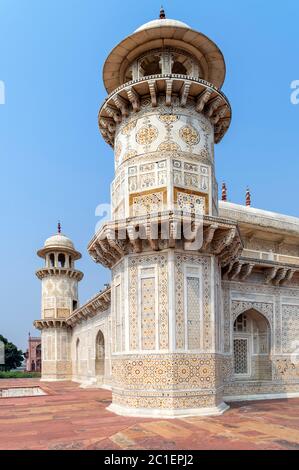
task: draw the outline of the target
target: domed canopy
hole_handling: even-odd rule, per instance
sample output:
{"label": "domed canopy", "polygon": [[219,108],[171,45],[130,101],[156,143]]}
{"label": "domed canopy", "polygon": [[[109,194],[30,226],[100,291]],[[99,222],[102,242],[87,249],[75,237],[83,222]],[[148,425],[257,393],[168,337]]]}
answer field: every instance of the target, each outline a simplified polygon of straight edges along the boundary
{"label": "domed canopy", "polygon": [[198,62],[203,72],[203,79],[220,89],[224,81],[226,71],[225,62],[222,54],[218,47],[206,36],[192,29],[186,24],[180,21],[163,18],[148,22],[140,27],[131,35],[126,38],[112,50],[104,65],[103,74],[103,78],[106,89],[109,94],[111,93],[126,82],[125,73],[129,66],[139,57],[152,50],[168,47],[175,48],[185,51],[192,55]]}
{"label": "domed canopy", "polygon": [[62,234],[56,234],[56,235],[49,237],[45,242],[44,247],[49,247],[53,248],[58,247],[62,247],[67,248],[74,249],[74,245],[72,241],[69,238]]}
{"label": "domed canopy", "polygon": [[77,251],[75,249],[73,242],[67,237],[60,232],[60,226],[59,224],[58,233],[50,237],[46,240],[42,249],[37,252],[38,256],[44,258],[46,254],[52,251],[55,252],[59,251],[66,252],[72,255],[75,260],[81,258],[81,254]]}
{"label": "domed canopy", "polygon": [[146,23],[142,25],[137,29],[134,31],[137,32],[143,30],[150,29],[156,27],[168,26],[181,27],[191,29],[187,24],[177,20],[169,19],[157,19]]}

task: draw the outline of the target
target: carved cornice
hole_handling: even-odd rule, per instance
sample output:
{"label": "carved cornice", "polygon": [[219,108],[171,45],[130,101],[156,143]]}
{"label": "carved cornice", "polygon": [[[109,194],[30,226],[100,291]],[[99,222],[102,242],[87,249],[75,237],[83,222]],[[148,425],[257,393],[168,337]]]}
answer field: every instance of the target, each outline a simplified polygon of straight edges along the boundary
{"label": "carved cornice", "polygon": [[36,327],[39,331],[40,330],[51,328],[63,328],[67,329],[70,327],[69,326],[66,321],[67,320],[57,319],[43,319],[41,320],[35,320],[34,323],[35,329]]}
{"label": "carved cornice", "polygon": [[46,277],[51,276],[59,276],[64,275],[70,278],[73,278],[77,280],[77,281],[81,281],[83,277],[84,276],[82,272],[74,269],[69,268],[49,267],[45,267],[36,271],[36,275],[40,280]]}
{"label": "carved cornice", "polygon": [[151,98],[151,104],[153,108],[157,107],[159,95],[165,97],[165,102],[166,106],[171,106],[174,97],[179,97],[181,107],[185,107],[188,99],[193,100],[196,104],[195,108],[198,113],[204,113],[214,126],[216,143],[220,142],[229,127],[231,118],[231,107],[225,95],[212,84],[204,80],[182,75],[174,74],[167,75],[153,75],[137,80],[129,82],[119,87],[108,96],[99,113],[99,127],[104,140],[113,147],[114,143],[116,129],[116,125],[121,123],[126,117],[132,113],[138,113],[141,107],[141,98],[147,96]]}
{"label": "carved cornice", "polygon": [[277,262],[255,259],[241,256],[235,260],[223,270],[223,280],[232,280],[246,281],[254,270],[263,273],[265,284],[277,286],[285,285],[292,280],[295,273],[299,272],[299,266],[292,266]]}
{"label": "carved cornice", "polygon": [[73,312],[71,316],[67,318],[66,322],[69,326],[73,327],[75,324],[79,323],[83,320],[94,317],[96,315],[100,312],[104,312],[110,307],[111,295],[111,290],[110,286],[103,291],[99,293],[82,306]]}
{"label": "carved cornice", "polygon": [[237,224],[215,217],[208,216],[191,218],[184,215],[179,211],[172,212],[166,211],[150,217],[134,217],[120,221],[110,222],[103,226],[89,244],[88,250],[94,261],[111,269],[125,255],[131,253],[138,253],[150,251],[159,251],[171,248],[184,249],[197,252],[212,254],[219,257],[219,262],[225,267],[238,257],[242,251],[243,247]]}

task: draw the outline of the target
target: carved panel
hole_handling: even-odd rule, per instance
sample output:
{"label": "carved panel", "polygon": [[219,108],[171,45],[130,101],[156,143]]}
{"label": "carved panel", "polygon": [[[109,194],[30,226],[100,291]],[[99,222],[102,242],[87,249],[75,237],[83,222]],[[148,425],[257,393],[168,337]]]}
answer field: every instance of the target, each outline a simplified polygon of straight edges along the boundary
{"label": "carved panel", "polygon": [[177,210],[180,210],[188,214],[202,215],[208,212],[208,195],[199,193],[192,193],[186,190],[181,190],[177,188],[174,188],[174,198]]}
{"label": "carved panel", "polygon": [[155,322],[156,306],[155,298],[156,290],[156,277],[150,277],[146,278],[142,278],[141,281],[141,332],[142,350],[155,350],[156,328],[156,320]]}
{"label": "carved panel", "polygon": [[[147,256],[135,256],[129,258],[129,313],[130,335],[130,350],[137,350],[141,348],[139,332],[140,325],[139,310],[139,306],[141,303],[141,294],[138,290],[138,267],[146,268],[148,266],[156,266],[157,271],[158,298],[159,312],[158,319],[159,323],[158,328],[159,334],[158,343],[160,349],[167,349],[169,345],[169,337],[168,326],[169,322],[168,317],[168,274],[167,255],[149,255]],[[153,306],[154,299],[149,297],[145,289],[144,291],[145,299],[143,299],[143,307],[149,308],[149,304],[151,305],[150,309],[152,312]]]}
{"label": "carved panel", "polygon": [[282,351],[285,353],[292,353],[296,350],[299,351],[299,305],[282,305]]}
{"label": "carved panel", "polygon": [[211,286],[209,278],[210,272],[210,259],[206,257],[202,257],[197,255],[191,255],[177,254],[175,261],[175,280],[176,312],[176,348],[179,350],[185,348],[185,304],[184,300],[186,293],[184,293],[184,266],[187,262],[189,266],[202,266],[202,296],[201,300],[203,305],[203,310],[202,335],[203,341],[202,348],[206,350],[212,347],[213,326],[211,307]]}
{"label": "carved panel", "polygon": [[130,194],[130,214],[133,216],[139,216],[144,215],[151,214],[163,211],[164,205],[166,201],[167,194],[165,189],[152,192],[146,192],[139,194]]}
{"label": "carved panel", "polygon": [[200,320],[201,322],[200,313],[200,281],[199,277],[195,277],[187,276],[186,285],[187,293],[186,291],[187,301],[187,325],[188,349],[193,350],[200,349]]}

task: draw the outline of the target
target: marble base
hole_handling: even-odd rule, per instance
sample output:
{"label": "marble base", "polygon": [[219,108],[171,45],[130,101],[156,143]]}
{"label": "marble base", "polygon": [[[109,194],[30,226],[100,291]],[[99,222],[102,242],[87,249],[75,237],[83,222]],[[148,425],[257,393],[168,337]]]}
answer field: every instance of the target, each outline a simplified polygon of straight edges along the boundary
{"label": "marble base", "polygon": [[245,395],[233,396],[228,396],[224,397],[225,401],[230,402],[235,402],[254,401],[273,400],[295,398],[299,398],[299,392],[295,392],[293,393],[288,393],[266,394]]}
{"label": "marble base", "polygon": [[118,405],[113,403],[106,409],[118,415],[132,417],[141,417],[145,418],[149,417],[154,418],[162,418],[164,419],[193,417],[198,416],[216,416],[222,414],[229,409],[229,406],[224,402],[216,407],[209,408],[187,409],[169,409],[135,408],[131,408]]}

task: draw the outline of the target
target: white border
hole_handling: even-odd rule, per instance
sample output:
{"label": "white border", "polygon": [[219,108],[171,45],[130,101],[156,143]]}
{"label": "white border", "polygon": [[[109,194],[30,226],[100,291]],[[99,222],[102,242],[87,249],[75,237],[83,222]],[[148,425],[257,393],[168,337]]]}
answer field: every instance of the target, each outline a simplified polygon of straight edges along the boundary
{"label": "white border", "polygon": [[228,402],[235,402],[254,401],[273,400],[278,399],[299,398],[299,392],[293,392],[291,393],[287,393],[267,394],[263,394],[247,395],[241,396],[243,395],[235,396],[226,396],[225,395],[224,400]]}
{"label": "white border", "polygon": [[193,417],[200,416],[214,416],[221,415],[229,409],[229,405],[223,402],[216,407],[207,408],[185,409],[166,409],[148,408],[132,408],[118,405],[113,403],[106,408],[109,411],[121,416],[138,417],[147,418],[147,417],[168,419]]}

